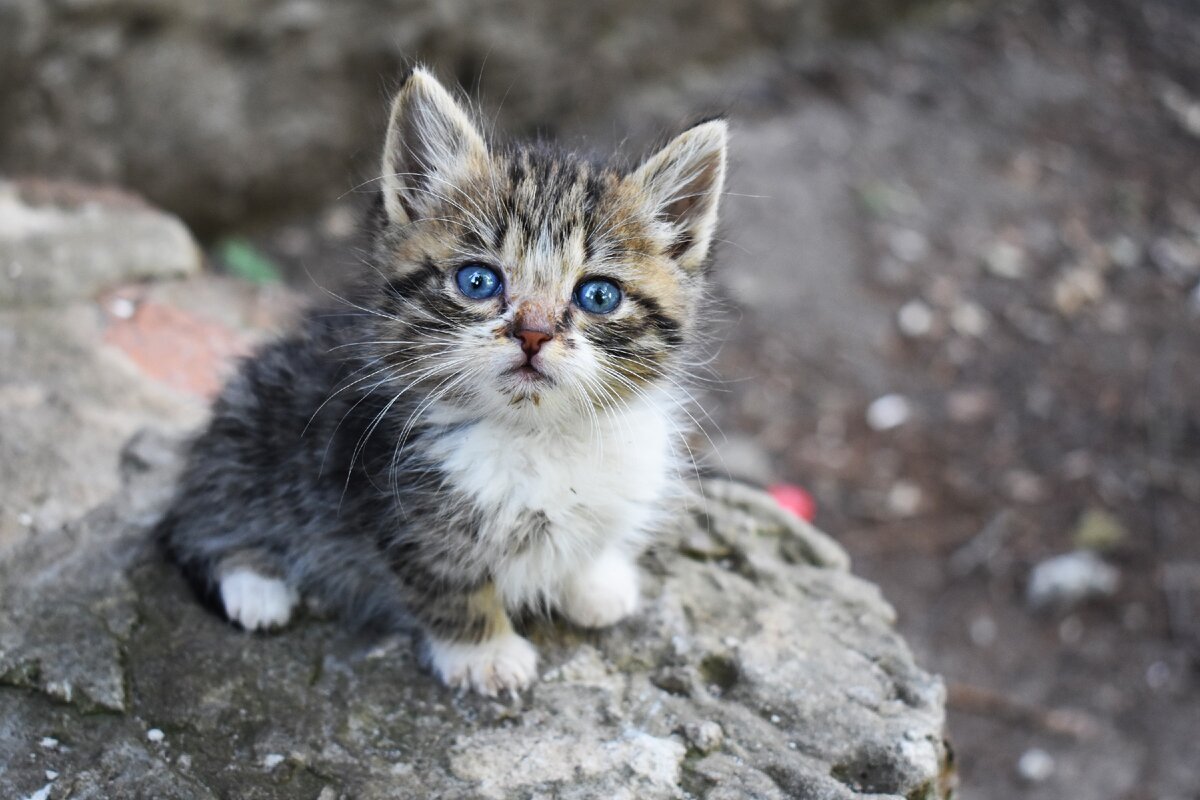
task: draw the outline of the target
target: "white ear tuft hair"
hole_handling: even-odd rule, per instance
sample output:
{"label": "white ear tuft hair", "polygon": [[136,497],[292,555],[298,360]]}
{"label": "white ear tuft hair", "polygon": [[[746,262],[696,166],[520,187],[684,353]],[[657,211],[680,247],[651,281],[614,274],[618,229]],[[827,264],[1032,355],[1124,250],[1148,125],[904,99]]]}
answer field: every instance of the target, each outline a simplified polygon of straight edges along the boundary
{"label": "white ear tuft hair", "polygon": [[659,216],[673,228],[674,240],[669,252],[686,270],[699,269],[706,260],[716,223],[720,196],[723,189],[728,135],[728,126],[724,120],[716,119],[699,124],[683,132],[645,162],[632,176],[649,196]]}
{"label": "white ear tuft hair", "polygon": [[437,195],[444,195],[453,179],[488,158],[486,144],[467,113],[443,86],[426,69],[418,67],[411,72],[393,102],[382,160],[382,180],[386,212],[390,221],[400,224],[420,218],[423,211]]}

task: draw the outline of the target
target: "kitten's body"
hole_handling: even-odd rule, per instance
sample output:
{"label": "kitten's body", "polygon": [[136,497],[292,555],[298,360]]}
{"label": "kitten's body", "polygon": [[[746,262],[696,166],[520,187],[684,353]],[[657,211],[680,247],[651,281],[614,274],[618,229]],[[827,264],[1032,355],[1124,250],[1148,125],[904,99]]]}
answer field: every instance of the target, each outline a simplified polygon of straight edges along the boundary
{"label": "kitten's body", "polygon": [[[557,609],[582,626],[608,626],[632,611],[638,598],[634,559],[659,520],[677,477],[680,352],[690,342],[723,167],[724,123],[706,123],[630,174],[537,149],[492,153],[445,91],[419,70],[405,85],[393,111],[369,271],[348,287],[339,307],[313,310],[297,332],[248,361],[217,402],[211,426],[196,442],[175,503],[160,529],[168,549],[195,583],[247,629],[284,623],[301,593],[355,621],[397,626],[412,620],[427,634],[429,659],[443,681],[487,693],[523,687],[535,676],[535,653],[511,628],[508,615],[531,606]],[[483,266],[504,283],[496,295],[470,300],[457,274]],[[579,289],[594,278],[620,288],[619,306],[591,314]]]}

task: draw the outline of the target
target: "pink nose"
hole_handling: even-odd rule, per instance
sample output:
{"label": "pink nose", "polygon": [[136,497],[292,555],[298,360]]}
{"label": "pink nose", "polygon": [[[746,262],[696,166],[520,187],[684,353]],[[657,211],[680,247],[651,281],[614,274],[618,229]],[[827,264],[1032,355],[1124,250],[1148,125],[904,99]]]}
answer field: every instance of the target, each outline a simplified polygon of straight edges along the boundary
{"label": "pink nose", "polygon": [[552,335],[550,332],[536,329],[523,329],[518,331],[513,335],[521,341],[521,346],[524,353],[530,357],[538,353],[542,344],[551,339]]}

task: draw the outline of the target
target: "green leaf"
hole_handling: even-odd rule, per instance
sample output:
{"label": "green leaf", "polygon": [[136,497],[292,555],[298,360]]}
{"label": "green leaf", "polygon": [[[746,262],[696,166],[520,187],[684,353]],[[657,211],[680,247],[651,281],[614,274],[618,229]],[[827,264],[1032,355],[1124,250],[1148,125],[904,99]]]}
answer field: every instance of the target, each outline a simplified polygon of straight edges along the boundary
{"label": "green leaf", "polygon": [[281,283],[282,277],[280,270],[273,260],[245,239],[224,239],[216,245],[217,256],[230,273],[244,280],[259,284]]}

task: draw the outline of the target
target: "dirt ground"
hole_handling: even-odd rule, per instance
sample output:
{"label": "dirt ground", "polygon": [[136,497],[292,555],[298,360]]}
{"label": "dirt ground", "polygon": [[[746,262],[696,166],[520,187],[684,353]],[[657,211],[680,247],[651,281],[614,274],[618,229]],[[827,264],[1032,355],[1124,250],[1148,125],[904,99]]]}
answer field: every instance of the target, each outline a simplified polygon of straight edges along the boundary
{"label": "dirt ground", "polygon": [[[733,191],[766,197],[733,197],[723,275],[735,308],[716,372],[727,381],[708,403],[733,453],[729,469],[799,482],[817,495],[820,524],[849,546],[859,571],[882,585],[922,662],[943,673],[949,686],[950,728],[967,798],[1200,798],[1200,238],[1200,7],[1184,2],[1015,3],[949,24],[820,55],[777,85],[780,106],[742,135]],[[1024,593],[1034,564],[1078,547],[1083,539],[1121,572],[1115,595],[1043,613],[1030,610]],[[898,394],[875,407],[874,427],[866,419],[873,399]]]}
{"label": "dirt ground", "polygon": [[[949,691],[950,739],[957,752],[964,798],[1183,800],[1200,798],[1200,368],[1200,7],[1190,0],[1041,0],[970,6],[931,25],[802,54],[732,105],[736,146],[713,312],[719,334],[712,374],[697,381],[717,452],[708,465],[765,482],[788,481],[807,487],[818,499],[818,523],[849,547],[859,572],[882,585],[920,662],[944,675]],[[1120,575],[1114,594],[1042,610],[1032,610],[1025,594],[1035,564],[1081,548],[1095,549]],[[257,240],[284,263],[312,266],[344,247],[348,214],[338,205],[312,226],[292,225]]]}

